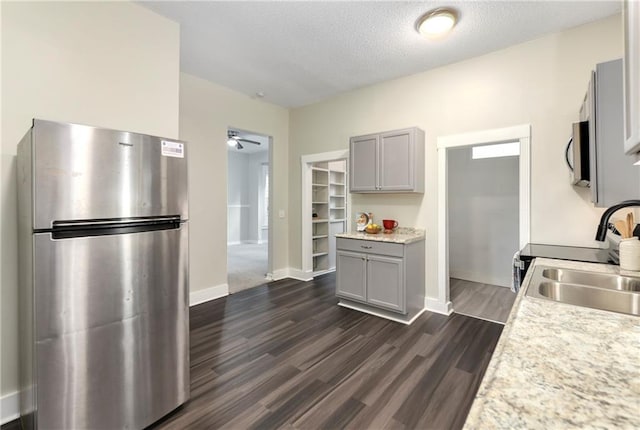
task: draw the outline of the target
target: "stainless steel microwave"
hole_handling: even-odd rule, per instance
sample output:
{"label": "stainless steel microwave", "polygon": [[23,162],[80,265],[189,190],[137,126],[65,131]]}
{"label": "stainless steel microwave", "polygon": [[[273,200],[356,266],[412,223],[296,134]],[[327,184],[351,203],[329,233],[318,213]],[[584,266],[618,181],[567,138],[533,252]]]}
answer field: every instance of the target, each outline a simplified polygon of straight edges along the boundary
{"label": "stainless steel microwave", "polygon": [[[590,155],[589,132],[589,121],[580,121],[573,123],[572,136],[566,149],[565,157],[572,174],[572,184],[579,186],[588,187],[590,183]],[[572,156],[572,163],[569,157],[569,152],[573,147]]]}

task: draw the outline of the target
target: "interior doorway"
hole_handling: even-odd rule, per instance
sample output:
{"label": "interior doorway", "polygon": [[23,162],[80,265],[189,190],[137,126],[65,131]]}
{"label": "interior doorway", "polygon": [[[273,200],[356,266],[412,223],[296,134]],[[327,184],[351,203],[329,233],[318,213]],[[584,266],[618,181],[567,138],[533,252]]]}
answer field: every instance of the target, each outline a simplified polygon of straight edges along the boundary
{"label": "interior doorway", "polygon": [[336,234],[348,231],[349,205],[349,196],[347,192],[348,174],[348,158],[349,154],[348,150],[307,155],[301,156],[302,170],[302,273],[300,279],[309,280],[318,275],[334,271],[336,266]]}
{"label": "interior doorway", "polygon": [[227,266],[229,290],[231,294],[266,283],[270,272],[270,225],[271,167],[272,137],[229,127],[227,135],[228,156],[227,183]]}
{"label": "interior doorway", "polygon": [[519,246],[519,141],[447,148],[448,194],[449,266],[450,298],[455,312],[491,321],[505,323],[516,295],[510,291],[512,280],[512,259]]}
{"label": "interior doorway", "polygon": [[504,307],[507,315],[515,296],[509,291],[513,254],[529,242],[530,210],[530,174],[529,153],[530,125],[517,126],[442,137],[438,137],[438,297],[427,301],[427,307],[431,310],[447,314],[454,311],[500,322],[506,319]]}

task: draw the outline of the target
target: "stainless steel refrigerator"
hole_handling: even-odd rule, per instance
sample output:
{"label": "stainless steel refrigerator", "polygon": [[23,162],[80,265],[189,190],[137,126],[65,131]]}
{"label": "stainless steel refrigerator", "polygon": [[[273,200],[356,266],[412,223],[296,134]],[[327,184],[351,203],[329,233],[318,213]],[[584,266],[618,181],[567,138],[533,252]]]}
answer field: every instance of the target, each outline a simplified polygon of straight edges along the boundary
{"label": "stainless steel refrigerator", "polygon": [[189,397],[188,312],[188,216],[186,147],[183,142],[134,133],[34,119],[33,125],[19,144],[17,161],[19,222],[21,378],[21,415],[25,428],[98,429],[134,429],[148,426],[186,401]]}

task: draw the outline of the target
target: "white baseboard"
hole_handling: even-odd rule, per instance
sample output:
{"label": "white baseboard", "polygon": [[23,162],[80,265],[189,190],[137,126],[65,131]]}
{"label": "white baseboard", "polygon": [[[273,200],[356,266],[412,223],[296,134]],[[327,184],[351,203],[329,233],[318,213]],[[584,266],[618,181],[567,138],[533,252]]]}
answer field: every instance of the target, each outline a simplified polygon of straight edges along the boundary
{"label": "white baseboard", "polygon": [[20,416],[20,394],[19,390],[5,395],[0,398],[0,424],[4,425],[5,424],[19,418]]}
{"label": "white baseboard", "polygon": [[287,278],[290,278],[306,282],[312,280],[313,276],[312,272],[307,272],[294,268],[284,268],[275,270],[269,275],[271,279],[275,281]]}
{"label": "white baseboard", "polygon": [[453,311],[452,303],[451,301],[445,302],[440,301],[436,299],[425,297],[425,308],[429,311],[446,315],[450,315]]}
{"label": "white baseboard", "polygon": [[284,268],[286,269],[277,269],[267,275],[267,277],[274,281],[277,281],[288,277],[288,268]]}
{"label": "white baseboard", "polygon": [[354,304],[346,303],[342,300],[338,302],[338,306],[344,307],[350,309],[358,311],[386,319],[401,323],[407,325],[411,324],[421,315],[427,310],[425,309],[421,310],[409,320],[400,319],[389,315],[389,313],[381,312],[377,312],[371,309],[360,306]]}
{"label": "white baseboard", "polygon": [[189,295],[189,305],[192,306],[199,304],[229,295],[229,288],[228,284],[222,284],[216,286],[210,287],[205,289],[192,292]]}
{"label": "white baseboard", "polygon": [[265,244],[268,242],[265,240],[243,240],[241,241],[237,241],[227,242],[227,246],[232,246],[246,244]]}
{"label": "white baseboard", "polygon": [[312,272],[308,272],[295,268],[288,268],[288,277],[291,278],[305,282],[313,280],[313,276]]}

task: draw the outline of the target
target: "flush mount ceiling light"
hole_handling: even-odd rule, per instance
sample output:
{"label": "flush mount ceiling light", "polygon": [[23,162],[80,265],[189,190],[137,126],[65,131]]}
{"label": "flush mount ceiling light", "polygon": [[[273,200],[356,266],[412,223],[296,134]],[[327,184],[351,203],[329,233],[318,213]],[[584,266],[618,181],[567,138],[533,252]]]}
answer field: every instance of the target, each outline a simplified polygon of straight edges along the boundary
{"label": "flush mount ceiling light", "polygon": [[440,8],[429,12],[424,15],[417,21],[417,25],[416,27],[418,32],[423,35],[431,38],[441,36],[450,31],[456,25],[456,14],[452,9],[444,8]]}

